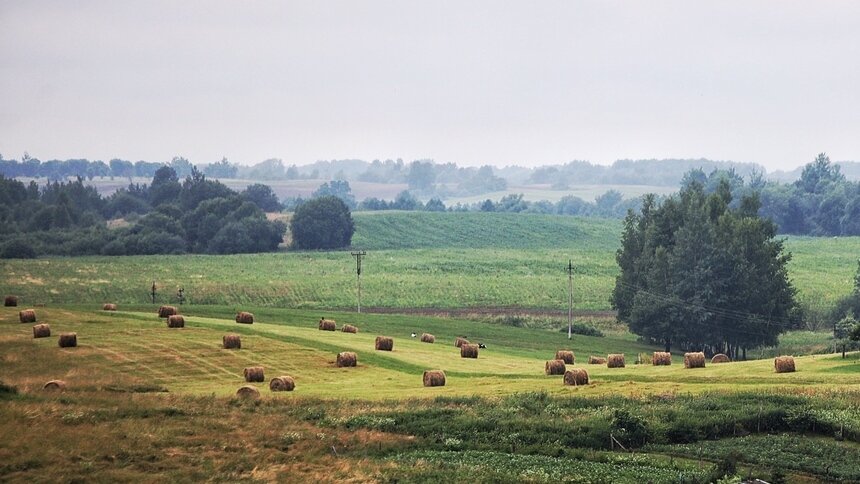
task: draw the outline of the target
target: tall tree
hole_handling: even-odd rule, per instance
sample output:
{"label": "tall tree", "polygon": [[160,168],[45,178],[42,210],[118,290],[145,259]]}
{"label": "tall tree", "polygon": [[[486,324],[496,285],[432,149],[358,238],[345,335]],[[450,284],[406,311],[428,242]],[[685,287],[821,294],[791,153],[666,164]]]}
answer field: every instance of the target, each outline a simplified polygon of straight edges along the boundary
{"label": "tall tree", "polygon": [[633,332],[663,345],[668,351],[675,342],[683,348],[730,353],[735,356],[746,348],[764,344],[774,344],[777,336],[796,315],[795,291],[788,278],[786,268],[790,256],[783,253],[782,241],[775,240],[775,224],[757,216],[760,204],[757,194],[747,196],[733,209],[731,180],[721,179],[713,192],[708,195],[700,182],[693,180],[677,195],[657,205],[653,196],[645,197],[640,213],[629,212],[625,221],[621,247],[615,256],[622,273],[617,276],[612,302],[620,320],[625,321]]}

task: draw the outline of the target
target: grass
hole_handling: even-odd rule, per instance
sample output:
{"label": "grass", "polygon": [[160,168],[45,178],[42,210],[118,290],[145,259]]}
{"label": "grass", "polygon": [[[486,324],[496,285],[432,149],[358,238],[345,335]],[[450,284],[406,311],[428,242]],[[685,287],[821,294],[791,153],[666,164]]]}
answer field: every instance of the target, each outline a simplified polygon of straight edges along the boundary
{"label": "grass", "polygon": [[[453,318],[325,312],[324,316],[359,326],[359,334],[318,331],[319,311],[250,307],[257,320],[252,326],[234,323],[235,308],[223,306],[183,306],[186,328],[169,330],[151,305],[123,305],[118,312],[103,312],[95,305],[36,307],[39,321],[51,324],[53,337],[33,340],[30,325],[17,323],[17,308],[0,308],[0,367],[4,380],[0,394],[0,434],[14,437],[15,445],[0,448],[0,479],[18,481],[120,480],[271,480],[288,476],[290,480],[431,481],[471,476],[480,482],[553,481],[564,475],[586,482],[641,482],[644,475],[654,482],[702,482],[713,472],[710,460],[662,447],[634,456],[609,451],[609,432],[628,445],[645,434],[647,443],[666,446],[765,431],[830,433],[840,424],[851,442],[860,439],[859,394],[848,389],[860,386],[859,353],[845,360],[834,355],[798,358],[798,373],[776,375],[769,360],[710,365],[706,369],[685,370],[678,354],[670,368],[631,364],[621,370],[586,364],[592,383],[586,387],[564,387],[560,377],[545,377],[542,364],[560,348],[572,347],[581,363],[590,353],[625,352],[631,363],[637,354],[655,349],[609,332],[604,337],[576,335],[571,345],[560,332]],[[242,368],[263,365],[267,379],[284,374],[295,377],[296,391],[277,395],[258,383],[264,398],[259,404],[242,403],[230,397],[243,382]],[[452,342],[458,334],[488,345],[477,360],[461,359]],[[449,377],[445,387],[423,388],[420,374],[427,368],[444,369]],[[346,350],[358,352],[358,368],[334,368],[335,353]],[[220,349],[221,335],[232,331],[242,335],[242,350]],[[55,378],[66,380],[69,389],[60,395],[41,392],[42,383]],[[78,348],[57,348],[56,334],[66,331],[78,332]],[[393,352],[373,351],[373,339],[381,333],[396,339]],[[745,472],[769,476],[770,463],[748,458]],[[408,336],[411,332],[436,334],[436,344],[421,343]],[[833,475],[805,465],[797,471],[822,476]],[[621,431],[625,429],[640,421],[643,433]],[[839,444],[825,459],[844,455]]]}
{"label": "grass", "polygon": [[[574,303],[577,310],[609,310],[609,298],[617,271],[614,256],[621,228],[620,221],[532,215],[471,213],[388,213],[356,216],[357,230],[355,244],[371,249],[362,266],[362,301],[365,307],[396,308],[519,308],[566,309],[567,299],[566,261],[571,258],[576,265]],[[153,279],[159,284],[159,302],[175,301],[176,290],[183,286],[190,304],[239,305],[304,308],[352,308],[356,302],[354,260],[347,251],[331,252],[293,252],[249,255],[211,256],[206,255],[57,258],[3,261],[0,293],[20,294],[23,303],[73,304],[84,301],[109,301],[138,304],[147,302]],[[860,245],[860,237],[832,239],[826,238],[788,237],[785,247],[795,255],[788,268],[803,303],[825,309],[850,291]]]}

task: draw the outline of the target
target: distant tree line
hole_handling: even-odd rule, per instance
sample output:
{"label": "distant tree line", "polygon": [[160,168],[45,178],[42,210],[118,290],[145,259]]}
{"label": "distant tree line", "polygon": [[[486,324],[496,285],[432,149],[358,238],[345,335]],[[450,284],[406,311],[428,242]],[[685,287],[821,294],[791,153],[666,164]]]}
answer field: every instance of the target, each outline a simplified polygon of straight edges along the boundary
{"label": "distant tree line", "polygon": [[290,197],[283,202],[285,210],[293,211],[309,200],[325,196],[333,196],[342,200],[347,207],[353,210],[368,211],[400,210],[405,211],[463,212],[472,211],[550,214],[615,218],[623,218],[629,209],[638,209],[641,203],[641,198],[624,199],[621,193],[616,190],[609,190],[596,198],[594,202],[589,202],[575,196],[565,196],[557,202],[525,200],[522,194],[512,194],[506,195],[495,201],[489,199],[469,204],[459,203],[448,206],[439,197],[433,197],[423,203],[411,190],[405,190],[398,193],[393,200],[386,200],[373,197],[369,197],[360,202],[356,201],[348,181],[337,180],[324,183],[306,199],[299,197]]}
{"label": "distant tree line", "polygon": [[[270,251],[276,249],[282,240],[286,227],[282,222],[267,221],[264,210],[281,208],[277,198],[268,186],[252,185],[242,192],[235,192],[217,181],[207,180],[204,174],[191,167],[189,174],[181,183],[174,167],[163,165],[155,171],[150,185],[132,184],[104,198],[91,186],[86,186],[81,178],[68,182],[52,182],[40,187],[33,181],[28,184],[0,175],[0,224],[4,229],[0,237],[0,257],[7,258],[17,257],[26,258],[42,255],[114,255],[204,253],[222,254]],[[106,220],[120,218],[124,226],[108,229]]]}
{"label": "distant tree line", "polygon": [[786,234],[823,236],[860,235],[860,182],[849,181],[841,172],[840,166],[833,163],[823,152],[812,162],[804,166],[800,178],[789,184],[767,181],[762,172],[752,172],[746,179],[733,170],[715,170],[706,175],[702,169],[690,170],[681,181],[682,189],[694,182],[703,185],[707,193],[712,193],[723,179],[727,181],[736,200],[756,192],[760,193],[761,207],[758,214],[775,222],[779,233]]}

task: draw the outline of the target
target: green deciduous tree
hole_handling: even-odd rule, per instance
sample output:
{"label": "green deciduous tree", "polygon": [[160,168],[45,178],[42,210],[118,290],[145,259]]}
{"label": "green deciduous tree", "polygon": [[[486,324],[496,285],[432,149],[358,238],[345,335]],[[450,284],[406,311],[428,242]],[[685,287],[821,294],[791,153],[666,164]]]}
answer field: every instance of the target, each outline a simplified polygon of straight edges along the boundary
{"label": "green deciduous tree", "polygon": [[349,209],[342,200],[334,196],[323,196],[309,201],[298,207],[291,221],[290,228],[294,247],[300,249],[335,249],[349,246],[354,232],[354,223]]}
{"label": "green deciduous tree", "polygon": [[667,352],[674,343],[684,348],[729,353],[734,357],[749,347],[775,344],[778,334],[794,322],[797,312],[794,289],[788,279],[786,265],[790,256],[783,253],[782,242],[774,239],[776,225],[757,216],[760,203],[756,193],[746,197],[733,209],[729,179],[722,179],[711,194],[707,194],[701,183],[693,179],[678,195],[657,204],[654,196],[645,196],[640,213],[629,212],[625,221],[621,247],[615,256],[621,272],[617,277],[612,299],[620,320],[626,322],[634,333],[664,345]]}

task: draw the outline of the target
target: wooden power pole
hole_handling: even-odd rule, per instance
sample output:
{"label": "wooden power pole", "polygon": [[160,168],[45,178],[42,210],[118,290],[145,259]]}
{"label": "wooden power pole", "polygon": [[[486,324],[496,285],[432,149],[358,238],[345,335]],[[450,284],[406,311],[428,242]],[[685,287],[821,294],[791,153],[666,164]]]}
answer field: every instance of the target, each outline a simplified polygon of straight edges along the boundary
{"label": "wooden power pole", "polygon": [[356,251],[351,253],[351,255],[356,258],[357,289],[357,293],[358,297],[357,302],[357,312],[360,313],[361,311],[361,285],[360,281],[361,269],[361,258],[367,254],[366,251]]}
{"label": "wooden power pole", "polygon": [[573,271],[572,260],[569,259],[569,264],[567,270],[569,278],[568,293],[569,298],[568,317],[568,340],[572,339],[572,319],[573,297],[573,283],[572,279]]}

